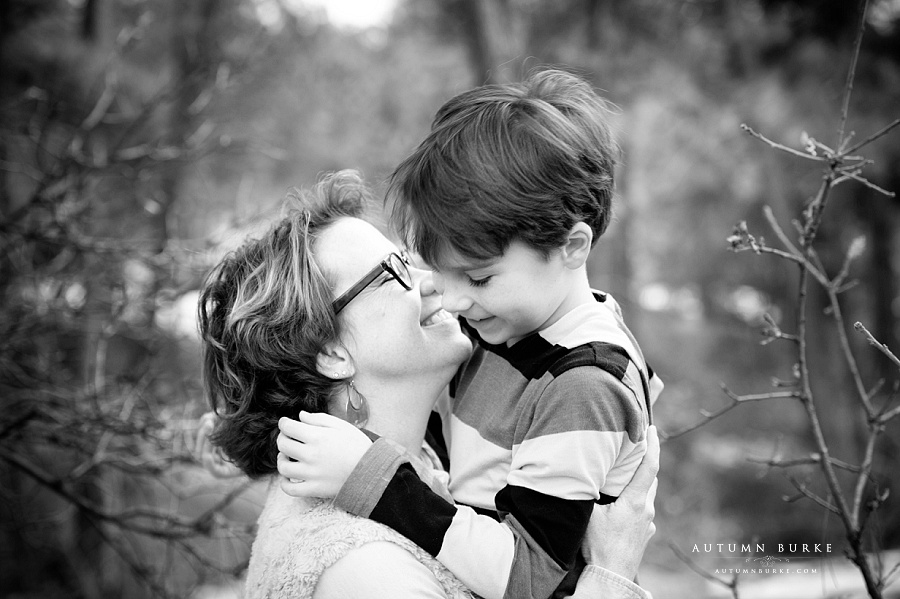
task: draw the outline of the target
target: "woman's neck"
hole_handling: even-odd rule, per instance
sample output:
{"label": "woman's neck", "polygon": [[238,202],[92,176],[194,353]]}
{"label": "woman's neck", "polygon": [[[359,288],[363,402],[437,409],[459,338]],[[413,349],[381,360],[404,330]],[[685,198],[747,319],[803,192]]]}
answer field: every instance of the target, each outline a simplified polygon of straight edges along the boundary
{"label": "woman's neck", "polygon": [[366,428],[403,446],[414,455],[418,455],[421,450],[429,417],[438,394],[442,392],[445,385],[436,382],[410,381],[398,380],[384,381],[358,376],[355,382],[357,389],[365,396],[369,406],[369,419]]}

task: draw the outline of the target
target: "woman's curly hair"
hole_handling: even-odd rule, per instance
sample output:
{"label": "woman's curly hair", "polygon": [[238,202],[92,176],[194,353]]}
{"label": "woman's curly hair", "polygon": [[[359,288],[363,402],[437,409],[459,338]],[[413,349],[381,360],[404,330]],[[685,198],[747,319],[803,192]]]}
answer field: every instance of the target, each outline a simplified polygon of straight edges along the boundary
{"label": "woman's curly hair", "polygon": [[317,371],[317,355],[326,344],[339,338],[339,322],[332,308],[332,284],[315,260],[315,241],[320,233],[342,217],[360,217],[371,197],[357,172],[346,170],[326,175],[309,191],[292,190],[287,199],[287,214],[259,239],[249,241],[223,259],[206,278],[199,299],[199,323],[202,341],[204,386],[213,409],[220,418],[211,439],[248,477],[257,478],[276,472],[278,419],[283,416],[296,417],[300,411],[327,412],[328,400],[339,383]]}

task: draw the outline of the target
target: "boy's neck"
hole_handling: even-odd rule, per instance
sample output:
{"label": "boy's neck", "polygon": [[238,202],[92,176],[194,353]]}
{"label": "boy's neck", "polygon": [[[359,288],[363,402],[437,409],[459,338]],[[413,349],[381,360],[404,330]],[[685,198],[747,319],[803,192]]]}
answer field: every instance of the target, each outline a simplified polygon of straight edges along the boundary
{"label": "boy's neck", "polygon": [[[571,284],[568,292],[563,296],[562,300],[557,308],[549,318],[537,329],[531,333],[542,331],[556,323],[566,315],[582,305],[591,304],[596,301],[589,283],[585,266],[572,273]],[[507,346],[511,346],[525,337],[510,338],[507,342]]]}

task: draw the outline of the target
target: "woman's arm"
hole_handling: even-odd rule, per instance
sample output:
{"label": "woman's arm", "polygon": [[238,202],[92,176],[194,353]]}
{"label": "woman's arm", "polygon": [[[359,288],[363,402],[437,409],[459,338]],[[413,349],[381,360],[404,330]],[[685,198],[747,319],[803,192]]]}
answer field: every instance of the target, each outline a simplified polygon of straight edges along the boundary
{"label": "woman's arm", "polygon": [[430,570],[407,551],[395,543],[383,541],[365,544],[353,550],[324,571],[319,580],[312,599],[381,599],[386,597],[401,599],[448,599],[446,594]]}

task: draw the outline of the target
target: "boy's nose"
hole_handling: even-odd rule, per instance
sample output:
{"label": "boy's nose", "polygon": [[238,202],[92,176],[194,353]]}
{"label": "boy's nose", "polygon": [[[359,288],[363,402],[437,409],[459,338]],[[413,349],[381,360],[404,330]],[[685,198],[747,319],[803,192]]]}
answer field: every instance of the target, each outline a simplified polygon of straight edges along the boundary
{"label": "boy's nose", "polygon": [[414,274],[414,278],[419,280],[420,294],[424,297],[426,297],[437,292],[435,283],[432,271],[417,269],[410,269]]}
{"label": "boy's nose", "polygon": [[432,271],[432,278],[433,284],[437,293],[442,294],[444,293],[445,279],[443,275],[436,271]]}
{"label": "boy's nose", "polygon": [[438,279],[435,275],[435,281],[437,289],[442,295],[442,307],[447,311],[453,313],[459,313],[467,311],[472,305],[472,301],[461,286],[445,280],[440,284],[437,283]]}

